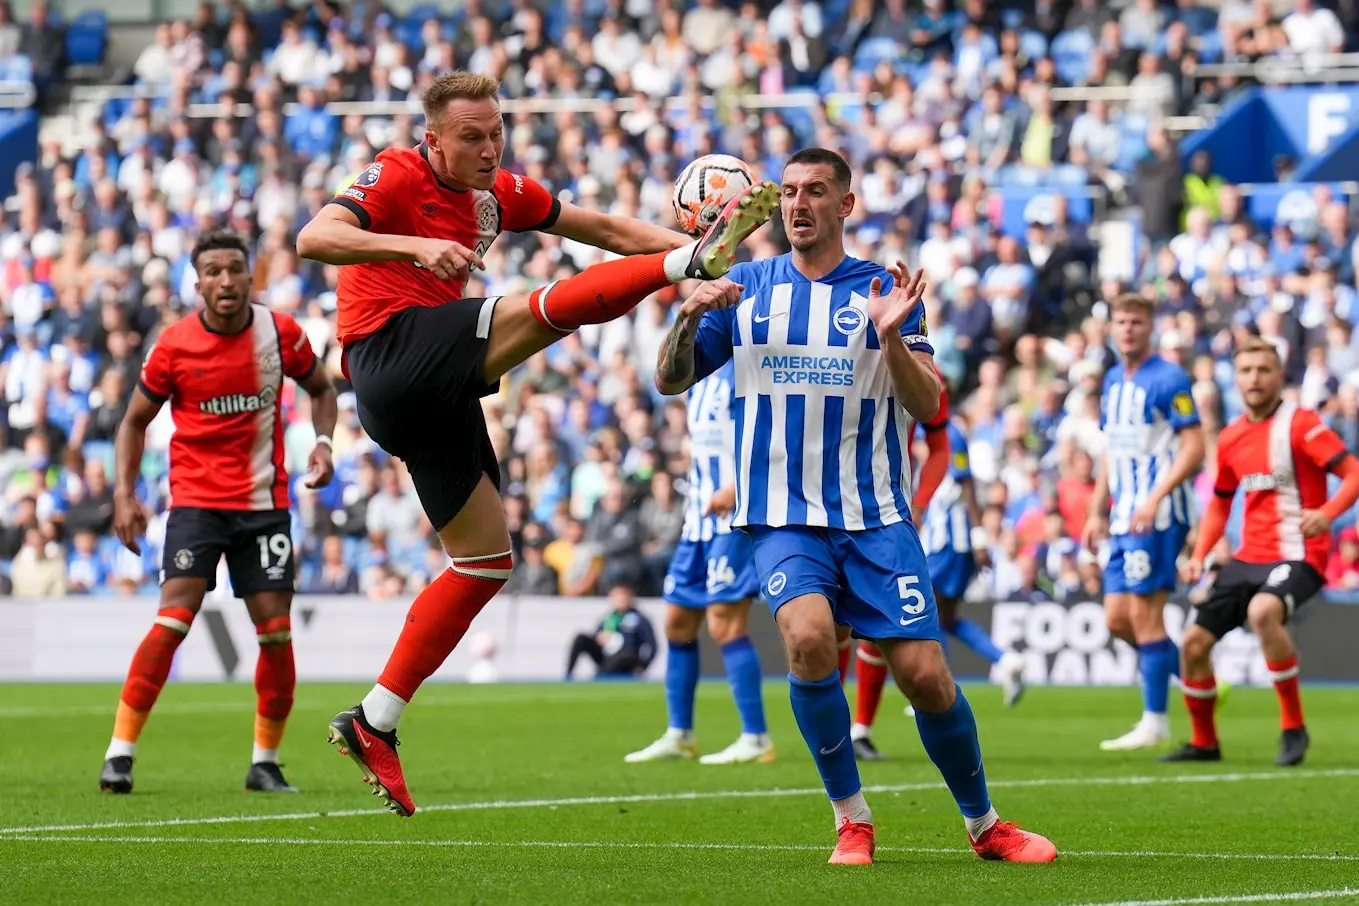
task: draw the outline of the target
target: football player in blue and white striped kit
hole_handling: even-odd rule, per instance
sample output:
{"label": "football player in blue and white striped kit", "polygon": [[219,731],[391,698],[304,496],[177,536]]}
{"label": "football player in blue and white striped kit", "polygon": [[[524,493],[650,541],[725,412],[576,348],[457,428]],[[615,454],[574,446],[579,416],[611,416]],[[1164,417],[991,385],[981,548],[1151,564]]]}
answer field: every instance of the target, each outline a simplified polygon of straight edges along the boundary
{"label": "football player in blue and white striped kit", "polygon": [[1004,704],[1014,706],[1023,694],[1024,657],[1015,652],[1003,652],[979,624],[957,615],[958,608],[978,568],[973,532],[979,525],[980,510],[973,487],[967,438],[955,418],[948,421],[949,469],[932,497],[924,515],[921,535],[943,630],[980,654],[994,667],[993,676],[1002,682]]}
{"label": "football player in blue and white striped kit", "polygon": [[965,697],[949,673],[940,644],[940,626],[923,550],[911,521],[904,472],[908,418],[927,420],[937,413],[941,389],[923,319],[923,271],[912,277],[900,262],[890,270],[844,254],[844,223],[855,205],[849,165],[833,151],[809,148],[792,155],[782,173],[781,214],[793,253],[733,268],[728,279],[700,288],[684,302],[658,356],[656,383],[660,392],[673,396],[734,359],[737,492],[734,522],[753,538],[755,563],[789,656],[791,708],[832,801],[838,833],[832,864],[868,864],[873,860],[874,831],[850,739],[850,711],[838,678],[835,624],[840,621],[881,646],[897,683],[915,708],[922,743],[961,808],[972,847],[985,858],[1035,862],[1057,857],[1052,842],[999,819],[989,797],[975,719]]}
{"label": "football player in blue and white striped kit", "polygon": [[1194,518],[1195,500],[1190,482],[1202,465],[1206,446],[1186,371],[1152,353],[1154,306],[1150,300],[1130,292],[1111,301],[1111,332],[1120,360],[1105,374],[1101,406],[1101,427],[1107,444],[1091,500],[1083,541],[1092,551],[1108,536],[1108,561],[1105,569],[1104,602],[1109,633],[1138,647],[1142,680],[1143,716],[1128,734],[1101,742],[1101,750],[1116,751],[1155,747],[1171,742],[1167,708],[1172,677],[1179,675],[1180,653],[1165,629],[1164,608],[1168,594],[1176,588],[1178,561]]}
{"label": "football player in blue and white striped kit", "polygon": [[698,748],[693,736],[695,692],[699,676],[698,634],[705,615],[710,636],[720,646],[728,679],[742,725],[742,735],[724,750],[699,758],[702,764],[729,764],[773,760],[774,753],[767,730],[762,698],[762,676],[757,653],[746,632],[750,603],[759,591],[751,540],[745,532],[731,528],[731,512],[735,498],[734,427],[731,414],[734,390],[734,365],[730,362],[690,388],[687,408],[690,460],[683,531],[664,583],[664,598],[668,604],[665,627],[668,650],[665,679],[668,725],[666,733],[645,748],[624,757],[630,763],[697,756]]}

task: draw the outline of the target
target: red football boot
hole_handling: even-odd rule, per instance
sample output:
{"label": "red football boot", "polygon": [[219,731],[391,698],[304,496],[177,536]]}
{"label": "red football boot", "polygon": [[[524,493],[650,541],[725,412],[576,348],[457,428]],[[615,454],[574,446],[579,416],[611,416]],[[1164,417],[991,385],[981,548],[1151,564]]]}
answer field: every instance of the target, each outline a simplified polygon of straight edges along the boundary
{"label": "red football boot", "polygon": [[1042,863],[1051,862],[1057,858],[1058,852],[1053,843],[1041,835],[1023,830],[1011,822],[999,821],[977,839],[970,841],[975,852],[984,859],[1023,863]]}
{"label": "red football boot", "polygon": [[408,792],[396,749],[399,744],[394,731],[384,732],[376,730],[367,721],[360,704],[337,715],[331,722],[329,728],[329,741],[339,746],[340,754],[349,756],[360,768],[366,780],[373,788],[373,794],[381,797],[386,807],[401,817],[409,817],[417,808]]}
{"label": "red football boot", "polygon": [[872,824],[852,822],[847,819],[839,827],[837,845],[827,863],[845,865],[868,865],[873,863],[875,847],[875,832]]}

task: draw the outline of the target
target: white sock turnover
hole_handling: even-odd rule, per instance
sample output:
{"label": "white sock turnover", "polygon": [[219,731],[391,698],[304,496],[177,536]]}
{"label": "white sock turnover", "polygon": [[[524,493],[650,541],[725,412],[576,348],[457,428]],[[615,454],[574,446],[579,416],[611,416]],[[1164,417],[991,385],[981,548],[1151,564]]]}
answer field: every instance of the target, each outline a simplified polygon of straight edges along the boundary
{"label": "white sock turnover", "polygon": [[872,824],[872,815],[861,790],[851,796],[838,800],[832,800],[837,829],[847,820],[853,823]]}
{"label": "white sock turnover", "polygon": [[363,711],[369,723],[377,730],[387,732],[395,730],[408,703],[391,691],[380,685],[375,685],[362,702]]}

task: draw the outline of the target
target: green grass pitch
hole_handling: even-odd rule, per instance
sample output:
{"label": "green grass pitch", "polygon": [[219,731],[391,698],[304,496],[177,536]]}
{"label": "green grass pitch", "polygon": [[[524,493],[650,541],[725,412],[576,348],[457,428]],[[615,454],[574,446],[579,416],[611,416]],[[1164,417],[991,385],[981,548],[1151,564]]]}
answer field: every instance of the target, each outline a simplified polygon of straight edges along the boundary
{"label": "green grass pitch", "polygon": [[[894,693],[887,693],[875,738],[890,760],[862,768],[878,829],[878,862],[869,868],[826,866],[834,835],[830,810],[790,713],[782,684],[764,687],[779,758],[769,766],[623,765],[622,755],[649,742],[664,726],[663,689],[657,685],[434,686],[423,691],[403,722],[401,755],[420,811],[408,821],[377,809],[354,766],[324,742],[327,719],[359,698],[361,688],[310,684],[300,688],[283,751],[287,777],[304,791],[296,796],[266,797],[241,791],[251,743],[254,691],[245,685],[170,685],[141,741],[132,796],[98,794],[96,780],[118,693],[114,686],[0,685],[6,793],[0,799],[0,902],[130,904],[206,903],[700,904],[905,903],[910,904],[1359,903],[1359,689],[1310,687],[1303,692],[1314,746],[1302,769],[1275,768],[1276,708],[1272,690],[1238,689],[1219,717],[1226,760],[1219,765],[1161,766],[1148,753],[1101,754],[1097,741],[1125,731],[1141,706],[1136,690],[1032,688],[1018,709],[1004,710],[994,687],[971,686],[995,802],[1002,815],[1051,836],[1064,854],[1050,867],[983,863],[968,850],[961,821]],[[697,725],[704,752],[730,743],[739,728],[723,683],[700,686]],[[1187,718],[1177,705],[1176,734],[1187,732]]]}

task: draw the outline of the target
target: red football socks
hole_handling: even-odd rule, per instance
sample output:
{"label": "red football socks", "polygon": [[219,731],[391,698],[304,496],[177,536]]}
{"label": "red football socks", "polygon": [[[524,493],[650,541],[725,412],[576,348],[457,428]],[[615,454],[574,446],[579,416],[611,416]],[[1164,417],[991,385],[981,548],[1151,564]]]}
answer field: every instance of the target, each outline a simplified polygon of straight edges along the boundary
{"label": "red football socks", "polygon": [[153,626],[144,638],[134,655],[122,692],[115,720],[114,738],[131,743],[136,742],[153,706],[166,682],[172,665],[174,652],[187,634],[195,615],[193,611],[178,607],[168,607],[160,610]]}
{"label": "red football socks", "polygon": [[842,642],[838,642],[838,668],[842,687],[848,678],[850,662],[854,647],[852,639],[846,639]]}
{"label": "red football socks", "polygon": [[463,637],[472,621],[509,578],[513,566],[510,552],[485,557],[454,559],[452,566],[430,584],[413,602],[395,647],[377,684],[408,703],[423,682],[439,668]]}
{"label": "red football socks", "polygon": [[1304,722],[1300,696],[1298,658],[1296,654],[1285,660],[1266,662],[1273,676],[1274,687],[1279,700],[1281,729],[1286,730],[1300,729],[1304,726]]}
{"label": "red football socks", "polygon": [[1217,700],[1217,691],[1215,677],[1211,675],[1204,679],[1183,679],[1181,683],[1186,704],[1191,720],[1191,745],[1197,748],[1211,749],[1219,746],[1215,725],[1215,708]]}
{"label": "red football socks", "polygon": [[861,641],[857,647],[857,663],[856,706],[855,723],[868,727],[873,725],[879,708],[886,680],[889,672],[886,661],[879,649],[870,643]]}
{"label": "red football socks", "polygon": [[260,649],[256,667],[255,684],[257,695],[257,711],[255,725],[255,745],[262,750],[275,751],[279,748],[293,703],[296,680],[289,616],[285,615],[265,620],[255,625]]}
{"label": "red football socks", "polygon": [[649,295],[670,285],[672,281],[666,272],[665,263],[669,252],[626,257],[593,265],[577,275],[536,290],[530,295],[530,308],[536,319],[549,329],[566,336],[583,325],[607,323],[629,312]]}

